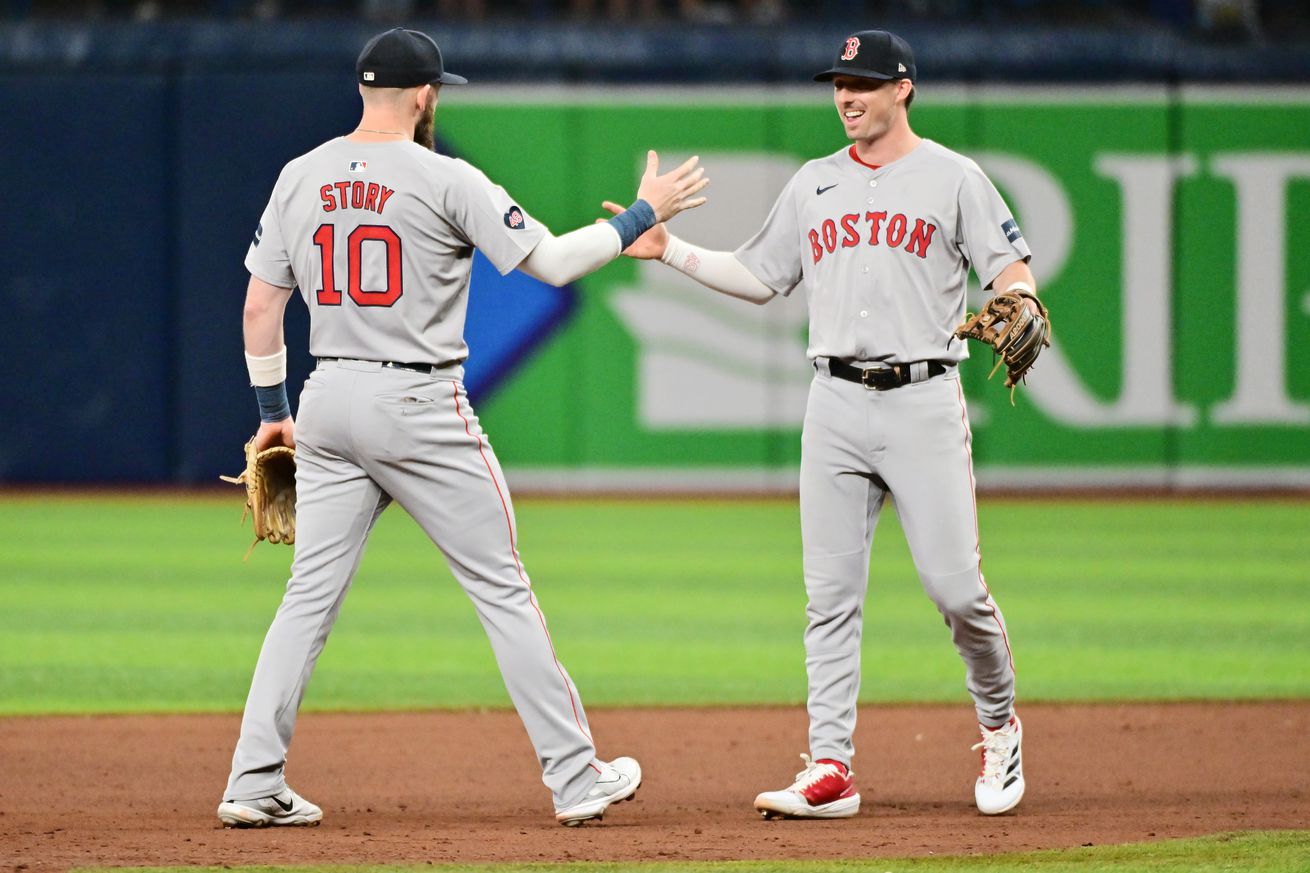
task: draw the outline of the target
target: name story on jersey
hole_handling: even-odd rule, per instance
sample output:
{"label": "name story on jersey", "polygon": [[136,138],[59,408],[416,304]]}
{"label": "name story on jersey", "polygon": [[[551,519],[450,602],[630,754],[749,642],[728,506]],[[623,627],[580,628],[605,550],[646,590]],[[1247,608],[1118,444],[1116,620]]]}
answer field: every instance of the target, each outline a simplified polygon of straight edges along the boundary
{"label": "name story on jersey", "polygon": [[382,214],[388,200],[395,193],[394,189],[373,182],[353,181],[340,181],[323,185],[319,190],[324,213],[348,208],[367,210]]}

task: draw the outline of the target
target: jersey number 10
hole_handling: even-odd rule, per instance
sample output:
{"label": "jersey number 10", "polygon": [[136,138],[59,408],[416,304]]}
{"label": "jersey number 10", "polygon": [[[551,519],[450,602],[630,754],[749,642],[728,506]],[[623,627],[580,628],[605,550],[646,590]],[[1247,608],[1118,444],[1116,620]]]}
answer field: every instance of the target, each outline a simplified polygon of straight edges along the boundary
{"label": "jersey number 10", "polygon": [[[362,225],[355,228],[347,238],[348,260],[348,295],[359,306],[391,306],[401,297],[403,290],[401,255],[401,240],[389,226]],[[321,252],[323,287],[315,293],[318,305],[340,306],[342,300],[341,291],[335,286],[334,265],[334,250],[335,228],[333,224],[323,224],[316,231],[312,239]],[[386,248],[387,284],[384,290],[367,290],[362,289],[361,266],[363,245],[367,240],[383,244]]]}

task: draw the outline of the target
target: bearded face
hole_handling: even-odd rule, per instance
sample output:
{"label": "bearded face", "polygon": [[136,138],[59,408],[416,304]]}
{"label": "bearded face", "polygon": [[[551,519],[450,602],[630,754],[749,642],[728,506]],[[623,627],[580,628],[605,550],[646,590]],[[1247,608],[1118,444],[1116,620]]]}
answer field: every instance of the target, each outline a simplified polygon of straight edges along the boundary
{"label": "bearded face", "polygon": [[434,120],[437,97],[437,88],[433,87],[430,93],[427,105],[416,122],[414,133],[414,141],[428,150],[433,150],[435,146],[434,137]]}

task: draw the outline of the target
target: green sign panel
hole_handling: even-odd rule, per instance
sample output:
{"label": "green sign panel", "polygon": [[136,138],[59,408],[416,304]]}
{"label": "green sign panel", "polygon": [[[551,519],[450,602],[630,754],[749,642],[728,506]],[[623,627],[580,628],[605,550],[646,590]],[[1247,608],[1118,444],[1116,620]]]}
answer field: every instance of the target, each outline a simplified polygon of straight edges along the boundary
{"label": "green sign panel", "polygon": [[[975,433],[974,455],[983,483],[1003,470],[1008,481],[1042,484],[1310,485],[1310,240],[1310,91],[1038,93],[1000,96],[923,91],[910,116],[917,132],[977,159],[1007,198],[1034,253],[1032,266],[1054,317],[1055,339],[1012,406],[1000,380],[985,380],[992,360],[980,347],[963,367]],[[583,280],[572,318],[492,394],[475,400],[513,482],[571,487],[784,487],[794,480],[809,369],[803,293],[759,307],[710,292],[661,264],[624,259]],[[841,149],[845,141],[825,88],[809,92],[716,92],[712,100],[670,89],[660,101],[620,90],[596,99],[450,94],[438,111],[438,136],[506,187],[523,206],[560,234],[602,216],[601,200],[631,200],[647,148],[655,148],[667,164],[698,153],[712,178],[709,205],[673,220],[674,233],[710,248],[733,249],[757,230],[782,185],[804,161]]]}

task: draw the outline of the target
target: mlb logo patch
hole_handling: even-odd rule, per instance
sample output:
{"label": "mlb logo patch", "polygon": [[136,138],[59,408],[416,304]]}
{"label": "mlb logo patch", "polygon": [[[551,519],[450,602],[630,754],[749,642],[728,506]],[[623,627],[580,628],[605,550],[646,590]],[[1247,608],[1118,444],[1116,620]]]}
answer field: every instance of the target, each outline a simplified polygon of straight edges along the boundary
{"label": "mlb logo patch", "polygon": [[362,160],[357,160],[355,161],[351,161],[349,165],[349,172],[354,173],[359,173],[367,170],[367,162]]}
{"label": "mlb logo patch", "polygon": [[1012,243],[1022,238],[1022,235],[1018,226],[1014,219],[1011,218],[1002,223],[1001,228],[1007,239]]}
{"label": "mlb logo patch", "polygon": [[523,229],[525,222],[525,218],[519,207],[513,204],[504,216],[504,222],[507,227],[513,230]]}

